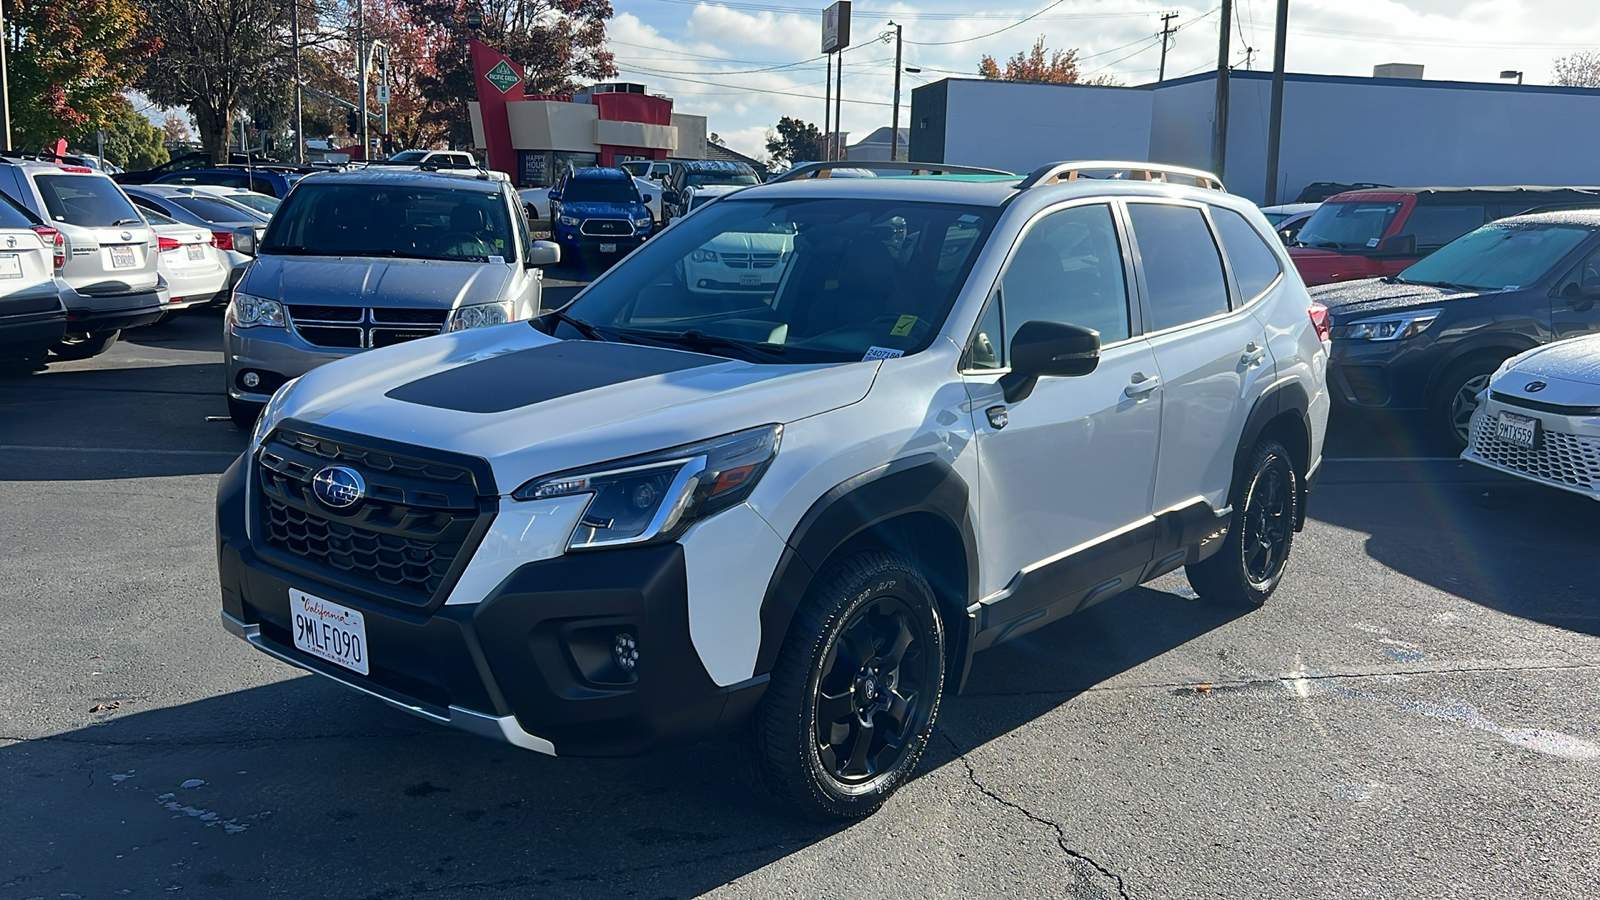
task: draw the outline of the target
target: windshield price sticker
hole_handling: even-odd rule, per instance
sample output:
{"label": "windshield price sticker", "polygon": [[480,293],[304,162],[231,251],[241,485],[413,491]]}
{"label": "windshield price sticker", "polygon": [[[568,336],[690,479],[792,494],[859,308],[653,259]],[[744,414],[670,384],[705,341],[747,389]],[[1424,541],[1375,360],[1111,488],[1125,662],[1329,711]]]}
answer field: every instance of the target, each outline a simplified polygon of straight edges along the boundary
{"label": "windshield price sticker", "polygon": [[1380,239],[1375,237],[1368,240],[1366,246],[1370,248],[1374,248],[1378,246],[1380,242]]}
{"label": "windshield price sticker", "polygon": [[904,351],[896,349],[875,346],[871,346],[863,357],[863,361],[882,360],[896,358],[903,356]]}

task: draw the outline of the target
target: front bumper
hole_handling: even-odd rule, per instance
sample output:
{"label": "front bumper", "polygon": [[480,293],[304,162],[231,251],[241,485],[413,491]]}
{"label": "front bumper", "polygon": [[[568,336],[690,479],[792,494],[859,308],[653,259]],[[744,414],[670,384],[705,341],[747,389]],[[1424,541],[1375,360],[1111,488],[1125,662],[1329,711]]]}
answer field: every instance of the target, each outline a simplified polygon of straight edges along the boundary
{"label": "front bumper", "polygon": [[[643,244],[648,234],[619,235],[611,236],[595,236],[583,234],[576,231],[565,231],[558,235],[557,240],[562,246],[578,253],[601,254],[608,257],[613,256],[620,258]],[[615,247],[614,251],[602,252],[602,245]]]}
{"label": "front bumper", "polygon": [[[521,564],[477,603],[408,605],[386,600],[347,573],[326,568],[262,542],[263,527],[258,520],[253,541],[244,528],[252,504],[250,461],[242,456],[220,479],[218,500],[218,549],[224,626],[271,656],[377,697],[394,706],[430,720],[545,753],[584,756],[629,756],[671,743],[702,738],[738,723],[763,693],[765,677],[719,688],[698,658],[690,633],[683,546],[672,544],[563,555]],[[291,587],[362,612],[365,622],[371,670],[365,677],[294,648],[288,594]],[[642,654],[636,671],[625,671],[612,659],[611,645],[621,633],[631,636]]]}
{"label": "front bumper", "polygon": [[[1461,455],[1462,459],[1511,476],[1600,500],[1600,416],[1566,415],[1503,402],[1481,395],[1479,406],[1473,417],[1469,444]],[[1539,434],[1533,448],[1525,448],[1497,438],[1497,420],[1502,411],[1536,419],[1539,423]]]}
{"label": "front bumper", "polygon": [[1389,410],[1412,410],[1428,406],[1427,389],[1436,361],[1435,347],[1429,334],[1399,341],[1334,340],[1328,367],[1328,379],[1334,401],[1346,409]]}
{"label": "front bumper", "polygon": [[[340,349],[315,346],[304,340],[289,327],[256,326],[241,329],[229,324],[224,324],[224,352],[226,368],[226,383],[229,396],[238,401],[265,404],[280,385],[320,366],[363,351],[356,349]],[[256,371],[263,380],[254,389],[244,387],[239,378],[247,371]]]}

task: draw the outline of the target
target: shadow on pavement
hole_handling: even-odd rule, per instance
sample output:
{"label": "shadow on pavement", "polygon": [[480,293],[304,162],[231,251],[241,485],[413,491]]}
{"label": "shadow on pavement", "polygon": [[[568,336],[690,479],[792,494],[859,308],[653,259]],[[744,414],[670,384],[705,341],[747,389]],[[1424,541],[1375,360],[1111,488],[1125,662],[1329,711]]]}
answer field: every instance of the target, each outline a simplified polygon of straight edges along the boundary
{"label": "shadow on pavement", "polygon": [[[551,759],[422,723],[317,677],[299,677],[0,748],[0,773],[8,784],[5,819],[25,841],[11,842],[0,888],[25,896],[226,888],[229,897],[389,897],[415,893],[441,896],[684,897],[702,894],[853,826],[799,822],[754,801],[740,785],[732,740],[716,740],[628,760]],[[940,724],[962,753],[1025,724],[1104,680],[1226,623],[1239,614],[1141,588],[978,657],[967,696],[948,698]],[[892,809],[855,827],[868,842],[897,817]],[[922,771],[951,761],[950,742],[935,737]],[[893,802],[914,802],[915,782]]]}

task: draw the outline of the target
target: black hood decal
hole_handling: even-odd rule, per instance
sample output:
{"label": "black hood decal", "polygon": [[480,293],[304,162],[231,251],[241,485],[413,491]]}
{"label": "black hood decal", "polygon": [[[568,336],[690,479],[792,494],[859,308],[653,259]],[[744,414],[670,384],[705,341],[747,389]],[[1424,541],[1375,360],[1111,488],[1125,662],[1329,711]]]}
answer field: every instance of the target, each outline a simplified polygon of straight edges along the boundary
{"label": "black hood decal", "polygon": [[385,395],[391,399],[448,410],[478,413],[498,413],[631,380],[724,363],[726,359],[670,349],[625,344],[572,340],[501,354],[424,377],[392,389]]}

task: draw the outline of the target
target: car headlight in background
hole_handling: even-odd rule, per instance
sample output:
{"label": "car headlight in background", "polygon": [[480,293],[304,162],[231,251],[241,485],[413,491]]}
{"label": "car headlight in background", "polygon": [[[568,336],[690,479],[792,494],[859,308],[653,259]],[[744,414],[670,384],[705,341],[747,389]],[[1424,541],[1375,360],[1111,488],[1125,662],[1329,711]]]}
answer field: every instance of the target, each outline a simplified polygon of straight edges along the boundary
{"label": "car headlight in background", "polygon": [[558,216],[558,223],[571,227],[575,227],[579,225],[579,220],[577,217],[565,215]]}
{"label": "car headlight in background", "polygon": [[286,323],[285,311],[282,303],[276,300],[257,297],[239,292],[235,292],[230,301],[226,315],[229,322],[236,327],[245,328],[259,326],[284,327]]}
{"label": "car headlight in background", "polygon": [[514,319],[510,301],[503,301],[494,303],[463,306],[451,311],[446,326],[446,332],[455,332],[475,328],[506,324]]}
{"label": "car headlight in background", "polygon": [[775,456],[781,439],[782,425],[768,425],[643,456],[541,478],[525,484],[512,494],[516,500],[538,500],[587,494],[592,497],[569,541],[568,549],[587,549],[672,538],[690,523],[742,502],[751,492]]}
{"label": "car headlight in background", "polygon": [[1344,338],[1350,340],[1388,341],[1410,338],[1425,331],[1440,315],[1440,310],[1435,309],[1402,315],[1389,316],[1367,319],[1351,323],[1344,327]]}
{"label": "car headlight in background", "polygon": [[718,259],[715,251],[702,249],[697,249],[690,255],[693,262],[714,262]]}

